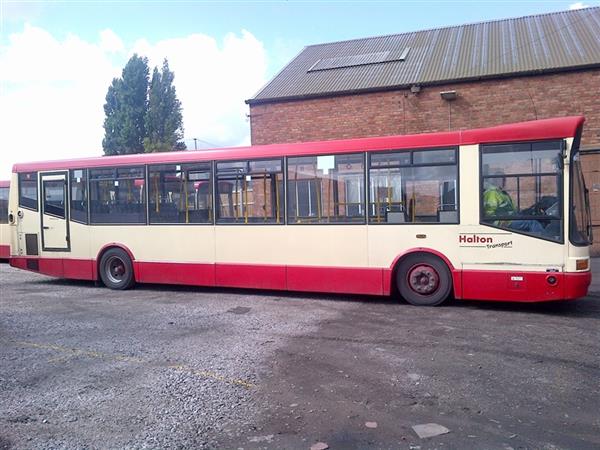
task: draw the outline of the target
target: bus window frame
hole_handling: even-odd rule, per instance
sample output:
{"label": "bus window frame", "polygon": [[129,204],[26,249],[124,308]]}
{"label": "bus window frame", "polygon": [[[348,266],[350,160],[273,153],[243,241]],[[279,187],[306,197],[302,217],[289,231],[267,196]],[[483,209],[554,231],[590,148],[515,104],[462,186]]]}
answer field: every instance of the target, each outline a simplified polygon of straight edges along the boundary
{"label": "bus window frame", "polygon": [[[145,226],[149,225],[148,220],[149,211],[148,207],[147,188],[147,175],[148,173],[147,168],[148,164],[118,164],[114,165],[87,167],[88,203],[88,225],[93,226]],[[91,170],[114,169],[118,175],[118,168],[139,168],[143,168],[144,180],[145,190],[144,188],[145,202],[145,222],[91,222],[91,185],[92,181],[90,176]],[[111,178],[112,181],[119,181],[123,179],[136,179],[134,178]],[[108,179],[93,179],[95,181],[110,180]]]}
{"label": "bus window frame", "polygon": [[[573,144],[571,151],[569,169],[569,190],[568,209],[569,215],[568,219],[569,223],[568,230],[568,239],[571,244],[576,247],[587,247],[593,245],[593,227],[592,223],[583,224],[586,228],[586,233],[590,233],[587,237],[587,242],[583,243],[574,240],[572,234],[573,227],[577,220],[574,216],[574,212],[572,209],[574,202],[574,190],[575,176],[573,168],[574,157],[579,154],[579,161],[578,163],[581,171],[581,153],[579,146],[575,147]],[[585,183],[585,179],[582,172],[581,175],[584,184],[583,187],[583,199],[585,204],[583,206],[587,209],[586,213],[591,223],[591,208],[589,202],[589,191]],[[577,148],[574,152],[572,148]]]}
{"label": "bus window frame", "polygon": [[[489,142],[481,142],[478,144],[479,170],[479,224],[506,232],[522,235],[561,245],[565,244],[566,219],[564,216],[564,172],[564,159],[566,147],[565,138],[561,139],[554,139],[523,141]],[[491,223],[483,222],[484,204],[483,191],[484,193],[483,158],[483,147],[490,145],[505,145],[526,144],[532,146],[536,143],[547,143],[550,142],[560,142],[560,152],[563,159],[563,163],[558,173],[559,180],[558,185],[559,204],[561,228],[561,240],[553,239],[536,234],[521,230],[498,226]],[[549,176],[550,174],[546,172],[541,172],[538,174],[525,174],[528,176]],[[507,174],[506,177],[524,175],[520,173],[514,174]],[[522,220],[518,216],[516,220]],[[538,216],[536,219],[544,216]],[[498,220],[503,220],[502,217]]]}
{"label": "bus window frame", "polygon": [[[88,168],[77,168],[73,169],[68,169],[68,178],[69,200],[69,221],[85,225],[90,225],[90,215],[89,192],[89,183]],[[72,180],[71,173],[78,170],[83,171],[85,179],[86,197],[86,222],[79,220],[73,218],[71,205],[72,189]]]}
{"label": "bus window frame", "polygon": [[[46,183],[52,183],[60,180],[42,180],[41,186],[42,200],[42,211],[43,215],[47,215],[53,217],[64,220],[68,220],[70,216],[67,211],[69,209],[67,203],[67,195],[63,190],[63,200],[62,215],[52,212],[48,211],[47,206],[56,207],[47,202],[46,196],[47,188]],[[45,173],[42,175],[53,175],[53,173]],[[64,184],[68,186],[68,182]],[[57,175],[62,173],[56,173]]]}
{"label": "bus window frame", "polygon": [[[345,226],[368,225],[368,209],[367,205],[368,197],[367,189],[368,189],[366,174],[364,173],[368,168],[368,152],[364,150],[361,151],[354,151],[335,153],[306,154],[294,155],[287,155],[285,158],[285,187],[284,191],[286,196],[285,201],[285,224],[292,226],[317,226],[321,225],[328,226]],[[364,191],[363,195],[364,209],[363,220],[360,222],[328,222],[306,223],[294,223],[288,221],[288,206],[287,191],[289,175],[288,172],[289,164],[288,162],[289,158],[316,157],[323,156],[329,156],[331,155],[335,156],[356,155],[361,155],[363,162],[363,173]]]}
{"label": "bus window frame", "polygon": [[10,195],[10,186],[2,186],[1,188],[0,186],[0,191],[6,189],[6,214],[2,214],[0,217],[0,225],[6,225],[9,223],[8,218],[9,207]]}
{"label": "bus window frame", "polygon": [[[378,151],[367,152],[368,158],[366,167],[367,177],[366,199],[368,224],[380,226],[398,226],[421,225],[433,226],[456,225],[460,225],[461,221],[460,206],[461,205],[460,198],[461,175],[460,164],[460,146],[443,146],[439,147],[430,147],[420,148],[422,147],[399,149],[377,150]],[[398,153],[401,152],[410,152],[410,164],[401,164],[389,166],[376,166],[372,169],[381,169],[386,167],[397,168],[429,167],[450,166],[456,167],[456,203],[457,220],[454,222],[406,222],[400,223],[380,222],[376,222],[374,217],[372,218],[369,213],[370,203],[371,159],[373,155],[388,153]],[[437,150],[454,150],[455,154],[455,163],[423,163],[413,164],[413,152],[422,151],[434,151]]]}
{"label": "bus window frame", "polygon": [[[17,179],[18,199],[18,207],[26,209],[32,211],[38,212],[40,208],[40,174],[39,170],[34,172],[22,172],[18,173]],[[21,176],[26,174],[35,174],[36,180],[35,179],[36,191],[36,204],[35,208],[30,206],[22,204],[21,181]]]}
{"label": "bus window frame", "polygon": [[[215,197],[214,192],[215,186],[214,182],[215,168],[215,160],[197,160],[199,161],[175,162],[151,164],[145,164],[145,175],[146,179],[145,192],[147,201],[146,202],[146,224],[150,226],[215,226]],[[182,166],[189,165],[193,165],[196,164],[208,164],[211,177],[211,203],[212,213],[211,211],[212,220],[205,222],[192,222],[188,223],[180,222],[171,222],[167,223],[153,222],[150,219],[150,203],[149,199],[150,192],[149,188],[150,172],[150,168],[154,167],[170,165],[178,165]]]}
{"label": "bus window frame", "polygon": [[[274,222],[250,222],[246,223],[242,222],[219,222],[218,218],[217,207],[218,203],[217,199],[221,195],[218,191],[218,178],[217,165],[220,163],[227,163],[246,162],[249,169],[251,161],[266,161],[281,160],[282,168],[281,172],[271,172],[274,173],[281,173],[283,178],[283,195],[287,194],[286,186],[287,174],[287,156],[274,156],[272,157],[266,157],[243,159],[232,159],[212,160],[213,190],[213,218],[212,225],[217,226],[281,226],[288,225],[286,216],[280,223]],[[287,210],[287,203],[286,198],[283,198],[283,214],[285,214]]]}

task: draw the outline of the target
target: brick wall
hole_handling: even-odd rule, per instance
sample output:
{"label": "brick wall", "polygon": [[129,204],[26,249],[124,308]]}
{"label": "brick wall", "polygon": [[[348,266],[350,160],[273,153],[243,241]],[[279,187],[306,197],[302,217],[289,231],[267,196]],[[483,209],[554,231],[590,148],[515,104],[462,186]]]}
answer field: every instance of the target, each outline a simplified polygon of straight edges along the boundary
{"label": "brick wall", "polygon": [[[251,138],[253,144],[261,144],[349,138],[371,136],[420,133],[484,127],[506,123],[570,115],[583,115],[587,118],[581,144],[582,148],[600,148],[600,68],[581,71],[544,75],[442,85],[422,88],[418,94],[413,94],[408,90],[401,90],[255,105],[250,107]],[[597,243],[594,247],[595,254],[600,254],[600,207],[593,207],[592,215],[596,224]],[[440,91],[455,90],[459,97],[450,103],[440,98]],[[585,172],[591,173],[592,164],[600,165],[600,155],[587,156],[583,163],[591,169]]]}

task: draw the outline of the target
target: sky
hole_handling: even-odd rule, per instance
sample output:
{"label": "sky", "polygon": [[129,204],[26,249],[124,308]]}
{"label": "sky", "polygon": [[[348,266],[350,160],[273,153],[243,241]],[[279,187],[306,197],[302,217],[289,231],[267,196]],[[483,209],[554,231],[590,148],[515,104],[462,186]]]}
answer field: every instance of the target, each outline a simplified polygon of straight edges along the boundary
{"label": "sky", "polygon": [[245,145],[251,141],[246,99],[250,98],[307,45],[558,11],[600,5],[600,0],[476,1],[376,1],[319,1],[315,0],[259,1],[158,1],[106,0],[54,1],[0,0],[0,179],[8,179],[14,162],[97,156],[102,155],[102,145],[105,95],[112,79],[120,76],[123,67],[134,52],[148,57],[151,69],[167,58],[175,77],[174,83],[183,108],[184,138],[189,149],[194,149],[194,137],[198,148]]}

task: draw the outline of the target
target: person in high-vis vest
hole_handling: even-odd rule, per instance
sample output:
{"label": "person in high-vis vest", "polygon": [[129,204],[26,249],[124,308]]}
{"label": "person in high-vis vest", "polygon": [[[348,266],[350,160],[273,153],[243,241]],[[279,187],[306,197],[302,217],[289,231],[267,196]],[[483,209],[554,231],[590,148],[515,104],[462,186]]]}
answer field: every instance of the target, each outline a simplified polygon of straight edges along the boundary
{"label": "person in high-vis vest", "polygon": [[[505,184],[505,176],[495,176],[497,177],[487,179],[485,183],[485,189],[483,197],[484,217],[492,219],[495,217],[504,217],[514,215],[517,211],[510,195],[504,190]],[[493,224],[497,226],[538,234],[542,234],[545,228],[536,220],[508,220],[504,219],[494,221]]]}
{"label": "person in high-vis vest", "polygon": [[499,177],[495,178],[487,178],[483,198],[484,202],[484,217],[494,217],[511,215],[515,213],[515,209],[513,201],[509,194],[504,189],[505,181],[505,177]]}

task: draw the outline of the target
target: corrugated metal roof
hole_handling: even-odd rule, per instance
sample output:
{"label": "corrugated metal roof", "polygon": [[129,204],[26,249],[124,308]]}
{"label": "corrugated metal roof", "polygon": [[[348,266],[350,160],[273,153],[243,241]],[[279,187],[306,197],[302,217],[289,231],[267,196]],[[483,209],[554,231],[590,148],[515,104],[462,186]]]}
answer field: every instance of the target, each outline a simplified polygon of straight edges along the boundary
{"label": "corrugated metal roof", "polygon": [[[586,67],[600,66],[600,6],[582,9],[399,34],[308,46],[251,99],[246,101],[251,104],[288,99],[303,98],[362,91],[382,90],[412,86],[497,77],[519,74],[551,72]],[[401,55],[409,49],[403,61]]]}

